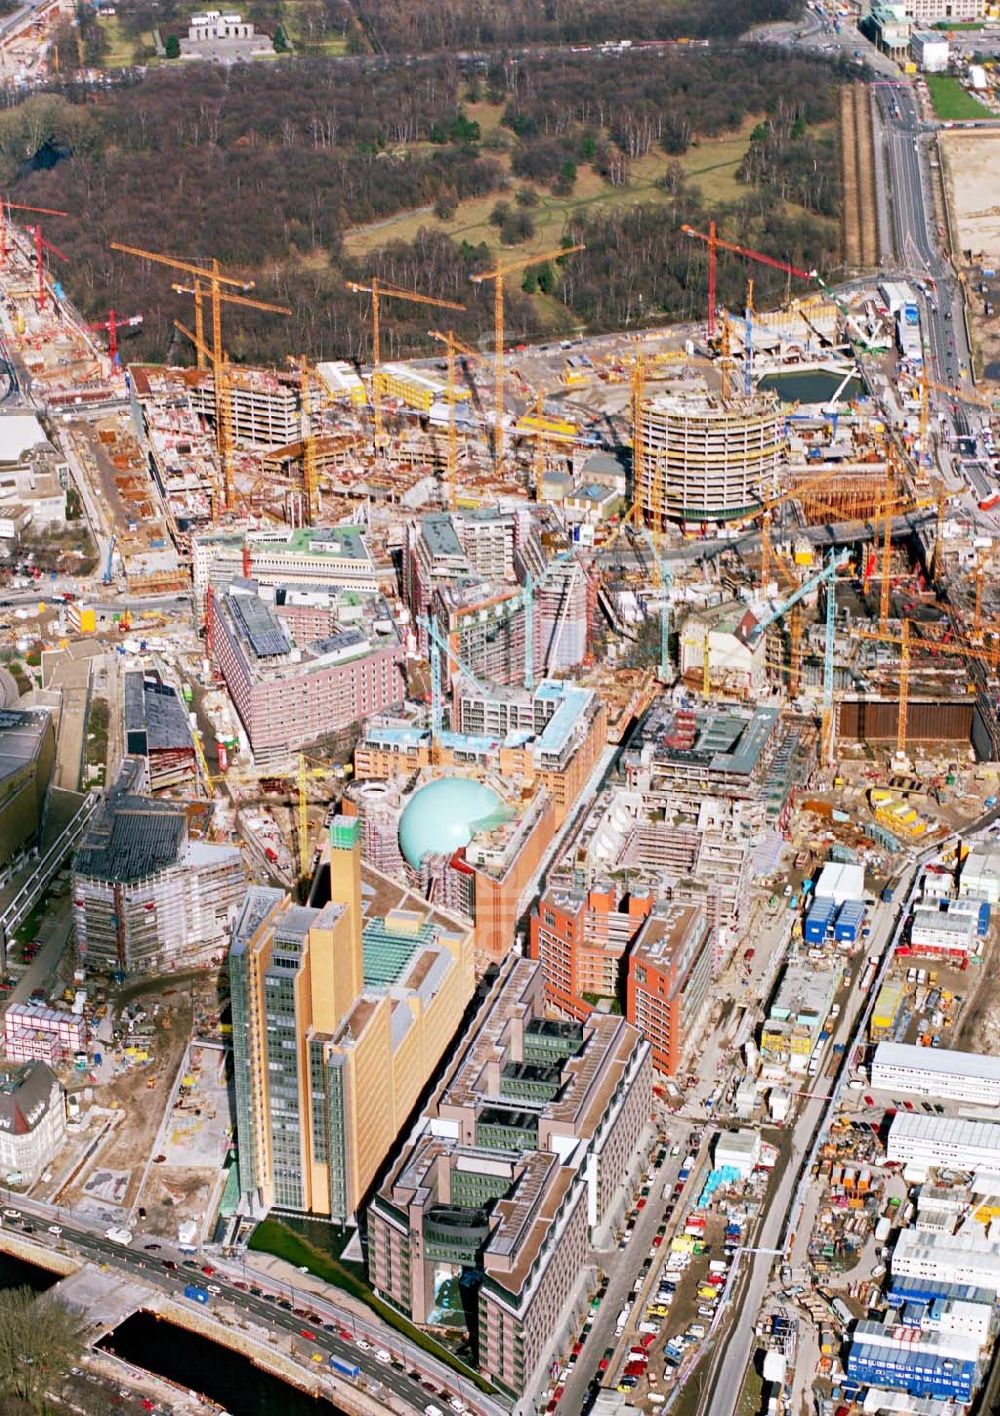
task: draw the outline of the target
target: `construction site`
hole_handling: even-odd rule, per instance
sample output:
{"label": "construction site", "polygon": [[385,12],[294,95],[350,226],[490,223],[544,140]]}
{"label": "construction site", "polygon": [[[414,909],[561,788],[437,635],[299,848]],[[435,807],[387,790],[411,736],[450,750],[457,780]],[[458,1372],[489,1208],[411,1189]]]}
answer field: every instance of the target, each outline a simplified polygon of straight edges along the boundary
{"label": "construction site", "polygon": [[[188,367],[121,364],[134,313],[85,324],[54,277],[62,254],[50,238],[61,212],[8,210],[3,230],[5,363],[12,411],[28,395],[59,434],[100,556],[92,599],[123,598],[120,615],[86,618],[84,596],[72,619],[97,634],[131,629],[135,610],[162,605],[167,630],[132,649],[194,715],[189,744],[171,740],[221,814],[209,832],[219,841],[252,809],[248,840],[274,832],[262,859],[287,883],[310,861],[323,797],[357,751],[372,762],[374,723],[398,737],[376,776],[395,776],[388,755],[417,733],[416,771],[465,762],[473,775],[500,773],[502,799],[530,801],[546,754],[546,718],[570,719],[570,705],[539,697],[540,688],[569,678],[603,704],[605,741],[618,743],[661,693],[685,704],[765,705],[790,718],[813,771],[859,754],[906,769],[916,751],[979,759],[996,757],[1000,605],[993,603],[991,509],[998,495],[989,398],[966,383],[951,388],[933,379],[922,356],[928,285],[899,277],[831,290],[818,275],[701,231],[684,228],[708,275],[704,322],[509,349],[504,326],[504,284],[543,257],[513,258],[474,277],[495,293],[492,347],[471,347],[447,327],[456,302],[375,280],[351,286],[372,320],[372,365],[290,358],[285,368],[235,366],[225,348],[226,311],[248,306],[280,321],[289,313],[219,266],[123,246],[124,255],[165,266],[192,301]],[[397,305],[424,307],[435,357],[383,363],[383,335]],[[719,307],[714,273],[720,252],[746,263],[745,308]],[[791,293],[779,309],[755,310],[753,271],[761,264],[784,271]],[[535,763],[492,756],[485,741],[524,729],[538,735]],[[858,191],[869,181],[866,106],[851,105]],[[194,590],[194,622],[186,631],[170,623],[169,596]],[[596,759],[588,749],[560,797],[571,805]],[[546,253],[571,264],[573,248]]]}

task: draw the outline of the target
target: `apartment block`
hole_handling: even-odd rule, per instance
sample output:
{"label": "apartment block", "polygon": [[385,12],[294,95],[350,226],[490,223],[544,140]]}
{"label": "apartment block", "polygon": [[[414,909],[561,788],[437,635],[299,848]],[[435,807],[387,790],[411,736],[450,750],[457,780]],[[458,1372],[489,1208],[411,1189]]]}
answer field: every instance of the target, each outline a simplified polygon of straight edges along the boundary
{"label": "apartment block", "polygon": [[211,596],[207,627],[209,650],[222,675],[259,765],[277,763],[304,747],[322,741],[371,715],[402,704],[405,690],[403,671],[405,649],[383,597],[336,589],[309,591],[300,587],[262,587],[255,582],[234,581],[222,596]]}
{"label": "apartment block", "polygon": [[703,912],[693,905],[656,903],[646,918],[629,953],[626,978],[626,1016],[652,1044],[654,1065],[667,1076],[680,1072],[684,1057],[705,1021],[712,975],[711,951],[708,946],[709,928]]}
{"label": "apartment block", "polygon": [[562,824],[592,774],[606,745],[607,725],[606,709],[596,692],[562,681],[544,679],[533,691],[515,688],[486,689],[463,680],[455,688],[459,731],[440,733],[434,741],[430,730],[398,721],[373,719],[367,723],[355,751],[355,776],[359,779],[406,778],[435,764],[440,768],[472,769],[485,775],[493,771],[508,779],[543,785],[553,800],[556,827]]}
{"label": "apartment block", "polygon": [[154,792],[195,782],[197,778],[196,754],[187,710],[173,687],[162,682],[158,675],[136,670],[124,675],[123,710],[126,754],[144,758],[149,789]]}
{"label": "apartment block", "polygon": [[46,1064],[35,1061],[26,1066],[0,1070],[0,1174],[20,1173],[23,1184],[31,1185],[56,1156],[66,1137],[64,1090],[57,1078]]}
{"label": "apartment block", "polygon": [[184,805],[142,795],[135,789],[144,778],[144,758],[126,757],[117,780],[90,823],[73,860],[73,913],[77,951],[91,969],[130,974],[163,972],[205,964],[225,953],[231,918],[246,888],[240,850],[191,838]]}
{"label": "apartment block", "polygon": [[240,1184],[244,1205],[255,1214],[274,1207],[350,1222],[454,1036],[474,988],[472,934],[465,925],[361,863],[359,822],[336,818],[323,861],[312,903],[302,907],[278,890],[256,887],[248,891],[234,928],[230,959]]}
{"label": "apartment block", "polygon": [[369,1273],[376,1290],[420,1325],[461,1325],[468,1302],[477,1302],[476,1353],[480,1370],[513,1396],[530,1400],[547,1380],[549,1368],[574,1342],[584,1318],[590,1246],[596,1232],[615,1224],[630,1199],[651,1099],[650,1048],[624,1018],[597,1014],[585,1023],[553,1021],[546,1016],[544,980],[538,964],[512,957],[504,965],[444,1075],[368,1209]]}
{"label": "apartment block", "polygon": [[291,530],[287,527],[260,528],[242,533],[206,530],[192,536],[192,577],[198,621],[205,617],[208,587],[218,594],[224,593],[232,581],[240,578],[253,579],[263,586],[302,585],[314,588],[333,587],[373,594],[379,586],[377,569],[363,531],[352,524]]}

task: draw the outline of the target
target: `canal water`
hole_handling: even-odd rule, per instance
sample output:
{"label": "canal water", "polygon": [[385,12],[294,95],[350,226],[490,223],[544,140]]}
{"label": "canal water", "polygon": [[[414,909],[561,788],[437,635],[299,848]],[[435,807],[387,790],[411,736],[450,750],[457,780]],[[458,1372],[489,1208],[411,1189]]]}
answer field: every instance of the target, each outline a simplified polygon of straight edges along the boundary
{"label": "canal water", "polygon": [[333,1416],[341,1409],[322,1399],[315,1399],[287,1385],[229,1350],[202,1337],[171,1325],[145,1313],[138,1313],[113,1332],[100,1346],[126,1360],[196,1391],[220,1403],[233,1416],[310,1416]]}
{"label": "canal water", "polygon": [[[758,383],[761,390],[775,390],[783,403],[799,403],[806,404],[821,403],[831,399],[843,382],[844,374],[822,369],[804,369],[765,374]],[[840,403],[849,402],[863,395],[865,391],[861,382],[853,376],[848,382],[840,396]]]}
{"label": "canal water", "polygon": [[[128,1361],[197,1391],[222,1405],[233,1416],[335,1416],[341,1410],[328,1401],[311,1398],[256,1367],[228,1349],[141,1312],[130,1318],[101,1345]],[[29,1287],[40,1293],[57,1283],[58,1275],[0,1252],[0,1288]]]}

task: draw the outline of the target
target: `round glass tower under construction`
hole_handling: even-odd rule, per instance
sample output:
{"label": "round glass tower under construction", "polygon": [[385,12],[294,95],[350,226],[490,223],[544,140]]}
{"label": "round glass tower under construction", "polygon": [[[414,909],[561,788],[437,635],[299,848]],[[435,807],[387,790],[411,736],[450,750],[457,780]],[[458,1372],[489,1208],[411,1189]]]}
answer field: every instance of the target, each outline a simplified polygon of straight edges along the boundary
{"label": "round glass tower under construction", "polygon": [[636,489],[645,522],[658,531],[668,522],[695,524],[736,521],[759,512],[761,492],[772,489],[788,455],[783,416],[773,395],[734,399],[727,402],[709,394],[664,394],[656,396],[642,406]]}

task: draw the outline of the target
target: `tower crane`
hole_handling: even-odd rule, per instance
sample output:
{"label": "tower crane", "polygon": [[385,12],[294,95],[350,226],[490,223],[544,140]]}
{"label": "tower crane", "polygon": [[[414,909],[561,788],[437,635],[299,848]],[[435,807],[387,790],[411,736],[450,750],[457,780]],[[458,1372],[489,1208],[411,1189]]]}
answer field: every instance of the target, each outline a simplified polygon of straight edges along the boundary
{"label": "tower crane", "polygon": [[420,615],[417,619],[418,626],[425,631],[428,637],[429,658],[431,674],[431,725],[432,737],[437,738],[441,733],[443,721],[441,675],[441,656],[443,652],[462,674],[478,687],[483,687],[476,675],[469,669],[460,658],[447,637],[440,633],[432,617]]}
{"label": "tower crane", "polygon": [[753,350],[754,282],[753,278],[748,278],[745,312],[744,347],[744,395],[749,399],[753,392]]}
{"label": "tower crane", "polygon": [[311,383],[312,370],[307,356],[303,355],[298,361],[300,397],[300,409],[302,421],[302,449],[303,487],[306,525],[316,525],[319,518],[319,492],[315,432],[313,426],[313,417]]}
{"label": "tower crane", "polygon": [[118,368],[118,331],[124,328],[134,328],[140,326],[144,320],[142,314],[137,314],[130,317],[122,316],[112,308],[109,311],[106,319],[89,323],[86,328],[95,331],[106,332],[108,337],[108,352],[113,366]]}
{"label": "tower crane", "polygon": [[[194,333],[201,346],[205,345],[204,320],[204,296],[211,291],[196,278],[192,284],[171,283],[171,289],[177,293],[193,295],[195,313]],[[292,312],[288,307],[258,300],[223,290],[218,297],[222,303],[273,313],[280,313],[288,315]],[[196,345],[196,367],[205,369],[208,351]],[[242,288],[245,292],[253,289],[253,282],[243,282]]]}
{"label": "tower crane", "polygon": [[476,284],[494,281],[494,332],[495,354],[494,382],[495,390],[494,467],[497,472],[502,471],[504,459],[504,416],[505,376],[503,350],[504,342],[504,284],[506,276],[552,260],[558,260],[585,249],[582,244],[578,243],[557,249],[518,258],[473,275],[469,279]]}
{"label": "tower crane", "polygon": [[65,253],[47,239],[43,234],[40,223],[26,228],[33,235],[35,247],[35,254],[38,282],[38,294],[37,299],[39,311],[44,310],[47,305],[47,294],[44,277],[45,273],[44,257],[46,252],[63,261],[69,260]]}
{"label": "tower crane", "polygon": [[[216,419],[216,435],[222,482],[221,495],[222,507],[229,508],[233,493],[233,463],[231,406],[228,394],[221,326],[221,295],[224,288],[242,290],[253,287],[253,283],[222,274],[218,260],[212,258],[208,269],[192,262],[121,243],[111,242],[111,249],[193,276],[211,294],[212,342],[210,352],[206,351],[204,341],[196,335],[191,337],[197,351],[201,350],[211,360],[214,377],[214,396]],[[213,520],[217,517],[218,509],[213,505]]]}
{"label": "tower crane", "polygon": [[[211,361],[214,375],[214,396],[216,419],[216,435],[222,481],[221,498],[223,509],[232,505],[234,489],[232,411],[228,387],[228,374],[222,340],[221,308],[223,295],[228,293],[230,302],[235,303],[231,292],[255,288],[253,282],[222,274],[218,259],[212,258],[209,269],[192,262],[112,241],[111,249],[190,275],[211,296],[212,342],[209,351],[197,333],[191,337],[196,349]],[[252,307],[276,313],[291,314],[289,308],[262,301]],[[213,506],[213,519],[217,516],[217,508]]]}
{"label": "tower crane", "polygon": [[996,412],[995,401],[973,390],[957,386],[951,386],[940,383],[930,378],[925,368],[922,373],[920,383],[920,415],[919,428],[920,456],[926,460],[929,453],[928,439],[930,416],[930,392],[933,390],[945,395],[952,403],[976,406],[991,412]]}
{"label": "tower crane", "polygon": [[372,277],[368,285],[350,281],[346,283],[348,289],[355,293],[371,295],[372,331],[372,399],[375,454],[379,455],[384,451],[385,441],[380,405],[375,386],[375,378],[381,364],[381,302],[385,299],[397,299],[432,307],[462,311],[466,308],[464,304],[426,295],[420,292],[407,289]]}
{"label": "tower crane", "polygon": [[761,264],[783,271],[789,275],[804,280],[812,280],[817,278],[816,270],[808,271],[760,252],[718,237],[716,223],[711,220],[708,233],[701,232],[686,223],[680,227],[682,233],[705,243],[708,249],[708,299],[707,334],[710,339],[715,332],[715,308],[717,251],[725,250]]}
{"label": "tower crane", "polygon": [[450,509],[455,509],[458,460],[458,432],[456,420],[456,356],[459,352],[469,358],[479,357],[479,352],[459,339],[451,329],[444,333],[434,330],[429,330],[430,337],[444,344],[446,348],[449,413],[448,430],[448,449],[446,478],[447,486],[447,504]]}
{"label": "tower crane", "polygon": [[[976,648],[956,640],[946,643],[923,636],[923,627],[918,622],[903,618],[899,635],[884,629],[873,630],[855,629],[850,630],[852,637],[868,641],[896,645],[900,650],[899,671],[899,703],[897,717],[897,756],[905,755],[907,739],[909,687],[912,649],[915,643],[921,648],[951,656],[958,656],[987,666],[995,672],[1000,666],[1000,639],[990,648]],[[921,631],[920,637],[914,641],[912,634],[914,627]]]}
{"label": "tower crane", "polygon": [[66,210],[45,208],[16,203],[5,200],[0,205],[0,265],[5,265],[8,251],[8,235],[9,215],[10,211],[29,212],[37,215],[66,217],[70,214]]}
{"label": "tower crane", "polygon": [[[633,362],[631,376],[630,410],[632,426],[632,477],[633,499],[631,513],[633,524],[639,527],[643,522],[643,505],[641,491],[645,476],[645,434],[642,419],[642,413],[645,394],[645,357],[637,352]],[[650,485],[650,506],[653,511],[654,487]],[[654,514],[654,528],[659,531],[659,518]]]}
{"label": "tower crane", "polygon": [[756,643],[771,625],[796,609],[802,599],[814,589],[824,584],[826,588],[824,664],[820,742],[824,762],[832,759],[833,733],[835,623],[836,598],[835,593],[836,574],[849,560],[848,550],[837,553],[831,552],[825,566],[817,573],[803,582],[788,598],[758,621],[748,637],[749,642]]}

